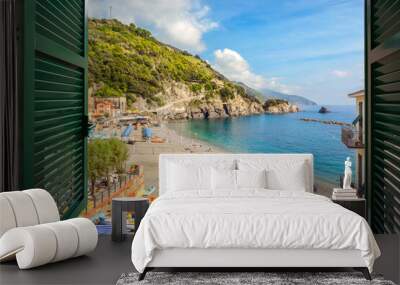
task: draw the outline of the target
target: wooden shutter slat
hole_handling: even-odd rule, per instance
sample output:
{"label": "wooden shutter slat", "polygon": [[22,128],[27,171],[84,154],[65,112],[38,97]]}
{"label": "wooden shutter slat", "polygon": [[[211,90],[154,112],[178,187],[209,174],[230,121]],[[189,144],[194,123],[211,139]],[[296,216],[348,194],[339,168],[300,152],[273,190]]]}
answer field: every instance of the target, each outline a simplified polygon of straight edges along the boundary
{"label": "wooden shutter slat", "polygon": [[397,82],[400,75],[400,70],[391,73],[382,75],[377,77],[377,81],[379,81],[379,83],[388,83]]}
{"label": "wooden shutter slat", "polygon": [[390,60],[386,63],[380,66],[375,68],[375,72],[380,75],[383,74],[387,74],[396,71],[400,70],[400,61],[396,61],[395,59],[396,57],[395,55],[394,60]]}
{"label": "wooden shutter slat", "polygon": [[64,22],[60,15],[57,15],[55,11],[46,5],[41,4],[43,3],[38,2],[37,5],[37,13],[42,15],[43,19],[44,20],[50,22],[50,25],[55,26],[64,33],[68,35],[68,38],[73,38],[77,40],[79,40],[82,36],[77,29],[75,29],[66,22]]}
{"label": "wooden shutter slat", "polygon": [[391,92],[389,93],[400,91],[400,82],[396,82],[392,83],[379,85],[377,85],[374,87],[378,90],[376,91],[387,92]]}
{"label": "wooden shutter slat", "polygon": [[75,68],[67,64],[60,64],[53,59],[49,60],[38,54],[36,58],[36,65],[37,69],[35,70],[45,70],[49,72],[74,78],[77,80],[83,80],[82,75],[83,77],[83,75],[82,71],[75,67]]}
{"label": "wooden shutter slat", "polygon": [[63,139],[69,135],[76,134],[80,134],[82,131],[82,127],[76,127],[64,131],[52,136],[46,137],[41,140],[36,140],[35,144],[35,148],[40,149],[44,147],[49,144],[53,144],[58,142],[58,141]]}
{"label": "wooden shutter slat", "polygon": [[[52,1],[47,1],[45,2],[49,5],[48,6],[58,18],[62,19],[68,25],[69,25],[75,30],[79,33],[83,33],[83,23],[80,21],[76,19],[70,17],[65,13],[68,11],[56,3],[58,2]],[[37,0],[39,2],[44,0]]]}
{"label": "wooden shutter slat", "polygon": [[77,134],[68,136],[62,140],[58,140],[60,141],[57,143],[55,143],[42,149],[35,153],[35,161],[40,161],[42,160],[50,154],[48,153],[56,153],[57,150],[65,144],[73,144],[80,140],[79,139],[80,134],[78,132]]}
{"label": "wooden shutter slat", "polygon": [[377,29],[376,27],[376,32],[380,34],[386,29],[392,25],[393,25],[393,23],[397,21],[399,14],[400,10],[400,1],[396,1],[398,2],[394,3],[393,9],[398,12],[390,13],[386,16],[386,14],[379,18],[380,21],[376,23]]}
{"label": "wooden shutter slat", "polygon": [[46,28],[54,33],[59,34],[61,41],[66,41],[71,44],[79,48],[83,48],[82,47],[81,35],[62,21],[49,10],[45,7],[39,5],[37,10],[36,15],[38,21],[37,25],[39,25]]}
{"label": "wooden shutter slat", "polygon": [[379,103],[389,103],[400,102],[400,92],[396,92],[398,93],[390,93],[380,94],[376,94],[375,99],[376,102]]}
{"label": "wooden shutter slat", "polygon": [[[48,160],[47,163],[34,166],[38,169],[36,177],[38,183],[42,183],[47,180],[51,180],[54,176],[62,174],[62,172],[68,169],[73,167],[72,165],[80,162],[81,158],[80,152],[83,150],[80,148],[73,149],[72,152],[68,148],[64,150],[67,152],[68,150],[68,153],[61,154],[57,159],[53,160]],[[40,166],[45,165],[42,167]]]}
{"label": "wooden shutter slat", "polygon": [[38,68],[37,67],[35,74],[36,79],[41,80],[47,80],[51,82],[57,82],[82,86],[84,85],[84,83],[81,78],[79,78],[63,75],[48,71],[49,70],[42,70]]}
{"label": "wooden shutter slat", "polygon": [[374,137],[373,140],[376,140],[376,138],[380,138],[385,139],[385,140],[397,145],[398,144],[400,143],[400,137],[395,135],[390,132],[390,130],[380,130],[375,128],[372,133]]}

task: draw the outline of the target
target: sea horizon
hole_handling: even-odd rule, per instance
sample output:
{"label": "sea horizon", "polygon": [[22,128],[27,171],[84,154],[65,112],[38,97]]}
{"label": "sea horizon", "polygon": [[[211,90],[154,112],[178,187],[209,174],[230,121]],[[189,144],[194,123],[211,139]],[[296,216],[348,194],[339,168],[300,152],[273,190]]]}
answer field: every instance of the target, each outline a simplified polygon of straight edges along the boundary
{"label": "sea horizon", "polygon": [[[356,105],[318,105],[316,106],[302,106],[300,112],[281,114],[265,114],[213,119],[199,119],[168,122],[167,127],[183,136],[202,141],[211,145],[233,153],[312,153],[314,157],[314,172],[315,180],[333,186],[339,186],[339,179],[344,170],[344,161],[349,155],[353,162],[353,180],[355,172],[355,151],[347,148],[341,141],[341,126],[324,124],[317,122],[306,122],[299,119],[306,118],[321,120],[333,120],[345,123],[352,123],[356,116]],[[317,113],[321,106],[327,107],[330,112],[323,114]]]}

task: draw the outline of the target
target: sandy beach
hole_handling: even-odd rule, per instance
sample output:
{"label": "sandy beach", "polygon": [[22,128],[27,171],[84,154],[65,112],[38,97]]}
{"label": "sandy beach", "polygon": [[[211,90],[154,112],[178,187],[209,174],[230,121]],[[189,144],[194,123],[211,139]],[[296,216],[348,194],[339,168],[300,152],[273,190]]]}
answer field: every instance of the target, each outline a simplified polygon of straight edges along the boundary
{"label": "sandy beach", "polygon": [[[128,144],[130,156],[129,159],[129,163],[133,163],[143,165],[144,168],[145,184],[146,189],[151,186],[158,188],[158,164],[159,154],[164,153],[225,153],[229,152],[203,141],[186,137],[169,128],[164,124],[159,127],[152,127],[153,133],[153,137],[158,137],[166,141],[162,143],[156,143],[143,141],[140,130],[134,132],[133,138],[136,142],[133,144]],[[330,197],[334,186],[335,185],[316,179],[314,183],[316,190],[316,194],[320,194],[325,196]]]}
{"label": "sandy beach", "polygon": [[155,143],[143,141],[140,130],[135,132],[134,138],[135,142],[133,145],[128,144],[130,156],[129,159],[129,163],[133,163],[143,165],[144,169],[145,183],[145,187],[156,186],[158,189],[158,164],[159,154],[164,153],[223,153],[227,151],[202,141],[185,137],[168,128],[165,124],[159,127],[152,127],[153,133],[153,137],[158,137],[166,141],[162,143]]}

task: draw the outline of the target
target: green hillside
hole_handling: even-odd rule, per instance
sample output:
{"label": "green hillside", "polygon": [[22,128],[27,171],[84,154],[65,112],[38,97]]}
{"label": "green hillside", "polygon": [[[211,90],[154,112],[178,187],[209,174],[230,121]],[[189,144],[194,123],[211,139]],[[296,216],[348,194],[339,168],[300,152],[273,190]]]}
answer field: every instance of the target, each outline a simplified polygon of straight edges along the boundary
{"label": "green hillside", "polygon": [[94,96],[106,97],[111,96],[126,96],[129,106],[141,97],[149,106],[162,106],[167,103],[168,98],[162,95],[165,88],[166,82],[177,82],[188,86],[191,92],[205,94],[201,100],[207,102],[213,99],[220,99],[224,102],[228,101],[236,96],[240,96],[250,101],[257,101],[254,97],[247,95],[244,88],[231,82],[212,69],[209,64],[198,57],[162,43],[156,40],[149,31],[137,27],[133,24],[125,25],[116,20],[104,20],[90,19],[89,24],[89,84],[94,90]]}

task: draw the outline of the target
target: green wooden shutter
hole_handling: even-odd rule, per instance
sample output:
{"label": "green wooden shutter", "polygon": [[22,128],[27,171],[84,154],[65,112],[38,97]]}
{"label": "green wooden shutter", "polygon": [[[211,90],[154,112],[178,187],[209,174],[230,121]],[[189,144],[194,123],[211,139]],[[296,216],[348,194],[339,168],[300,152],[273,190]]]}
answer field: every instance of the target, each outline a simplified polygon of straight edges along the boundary
{"label": "green wooden shutter", "polygon": [[366,6],[366,85],[367,93],[367,152],[368,192],[369,218],[374,231],[378,233],[400,233],[400,1],[384,0],[368,0]]}
{"label": "green wooden shutter", "polygon": [[23,10],[24,31],[23,58],[23,83],[21,131],[22,141],[22,154],[21,158],[22,172],[21,183],[24,188],[40,187],[49,191],[57,202],[61,216],[65,218],[77,215],[86,204],[87,198],[87,143],[86,139],[87,123],[87,6],[86,0],[25,0]]}

